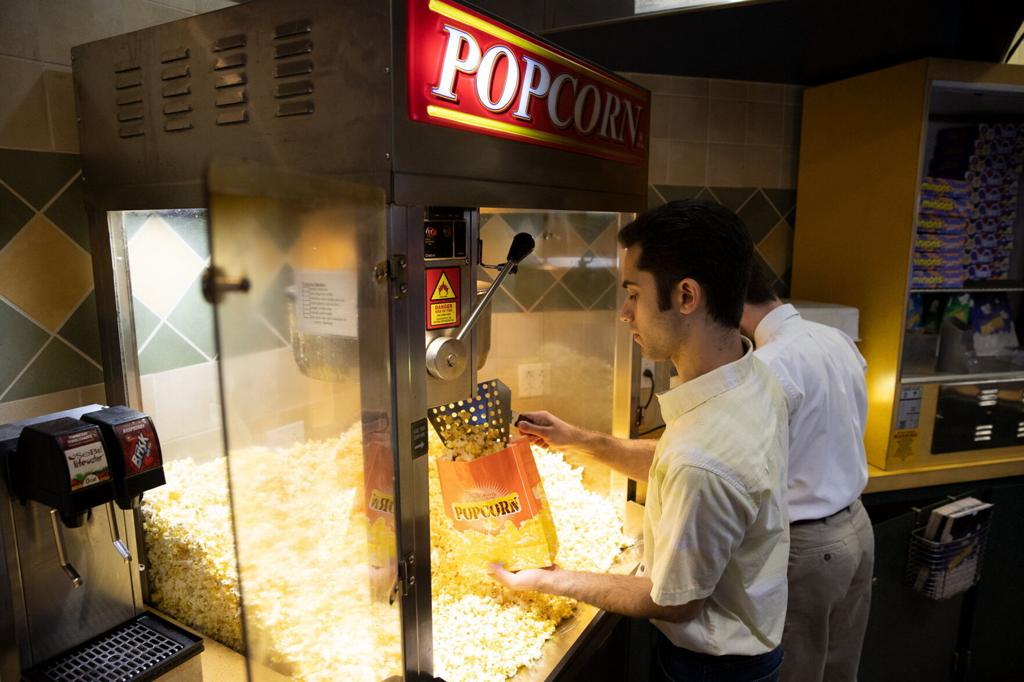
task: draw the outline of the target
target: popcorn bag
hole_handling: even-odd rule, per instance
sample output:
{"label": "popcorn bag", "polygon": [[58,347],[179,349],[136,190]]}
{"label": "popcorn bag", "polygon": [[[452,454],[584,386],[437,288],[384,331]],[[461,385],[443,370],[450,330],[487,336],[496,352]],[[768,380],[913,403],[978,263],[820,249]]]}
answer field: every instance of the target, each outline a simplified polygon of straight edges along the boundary
{"label": "popcorn bag", "polygon": [[437,467],[445,511],[457,532],[471,536],[474,555],[472,559],[481,563],[500,562],[510,571],[550,566],[554,563],[557,550],[556,533],[539,474],[528,439],[520,438],[511,442],[507,448],[472,461],[451,461],[438,458]]}

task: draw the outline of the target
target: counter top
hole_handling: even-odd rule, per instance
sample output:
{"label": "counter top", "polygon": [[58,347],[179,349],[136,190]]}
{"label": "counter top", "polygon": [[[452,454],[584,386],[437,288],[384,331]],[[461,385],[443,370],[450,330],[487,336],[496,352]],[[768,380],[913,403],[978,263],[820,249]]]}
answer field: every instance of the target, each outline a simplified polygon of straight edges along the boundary
{"label": "counter top", "polygon": [[982,461],[889,471],[878,468],[869,464],[869,480],[864,492],[866,494],[955,483],[976,481],[1015,476],[1024,475],[1024,460],[997,460],[995,461]]}

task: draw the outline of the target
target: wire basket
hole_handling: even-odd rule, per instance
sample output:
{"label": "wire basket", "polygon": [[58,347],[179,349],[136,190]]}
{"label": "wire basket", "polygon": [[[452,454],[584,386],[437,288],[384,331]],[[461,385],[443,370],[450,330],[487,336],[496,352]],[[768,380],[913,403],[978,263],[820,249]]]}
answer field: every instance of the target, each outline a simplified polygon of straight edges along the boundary
{"label": "wire basket", "polygon": [[967,590],[979,581],[990,522],[986,521],[973,532],[960,538],[944,542],[931,541],[923,537],[924,529],[920,528],[911,532],[906,579],[907,583],[918,593],[932,600],[940,601],[948,599]]}

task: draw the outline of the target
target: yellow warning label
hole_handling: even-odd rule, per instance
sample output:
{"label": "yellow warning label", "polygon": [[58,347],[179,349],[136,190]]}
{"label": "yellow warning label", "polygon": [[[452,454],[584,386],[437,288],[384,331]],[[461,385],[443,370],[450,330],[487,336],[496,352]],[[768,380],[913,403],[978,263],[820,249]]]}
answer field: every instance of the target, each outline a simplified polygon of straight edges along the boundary
{"label": "yellow warning label", "polygon": [[893,442],[895,446],[895,450],[893,453],[894,458],[898,460],[903,461],[912,457],[916,449],[916,443],[918,435],[918,430],[904,430],[902,431],[896,431],[893,435]]}
{"label": "yellow warning label", "polygon": [[[431,301],[451,300],[456,298],[455,293],[445,273],[442,273],[438,281],[430,298]],[[455,321],[453,316],[452,321]]]}
{"label": "yellow warning label", "polygon": [[449,303],[431,303],[429,307],[430,309],[430,326],[457,324],[458,321],[457,306],[453,301]]}

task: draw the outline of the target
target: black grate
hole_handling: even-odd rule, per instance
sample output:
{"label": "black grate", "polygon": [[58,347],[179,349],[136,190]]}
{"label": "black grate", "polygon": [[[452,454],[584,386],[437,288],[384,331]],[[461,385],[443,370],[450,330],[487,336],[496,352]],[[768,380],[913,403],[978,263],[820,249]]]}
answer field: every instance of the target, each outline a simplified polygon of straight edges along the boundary
{"label": "black grate", "polygon": [[56,682],[123,682],[150,679],[202,650],[201,640],[150,614],[144,614],[38,666],[24,677],[28,680],[46,680]]}

